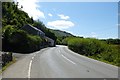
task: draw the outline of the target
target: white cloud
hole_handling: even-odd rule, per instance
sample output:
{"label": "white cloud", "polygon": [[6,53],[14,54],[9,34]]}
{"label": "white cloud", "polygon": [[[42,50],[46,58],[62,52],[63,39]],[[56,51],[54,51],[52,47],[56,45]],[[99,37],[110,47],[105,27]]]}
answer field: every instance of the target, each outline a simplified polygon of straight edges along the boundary
{"label": "white cloud", "polygon": [[79,35],[79,36],[83,36],[85,38],[98,38],[98,35],[94,32],[92,32],[86,35],[84,33],[83,35]]}
{"label": "white cloud", "polygon": [[99,36],[94,32],[91,32],[91,37],[96,38]]}
{"label": "white cloud", "polygon": [[67,29],[74,26],[74,23],[70,21],[60,20],[55,20],[57,21],[48,22],[47,25],[48,26],[51,28],[56,29]]}
{"label": "white cloud", "polygon": [[66,20],[70,18],[69,16],[66,16],[62,14],[58,14],[58,16],[62,19]]}
{"label": "white cloud", "polygon": [[26,12],[27,12],[30,17],[33,17],[34,20],[36,20],[40,18],[45,18],[44,13],[37,8],[41,8],[40,7],[37,3],[38,3],[38,0],[14,0],[18,2],[19,2],[19,8],[20,8],[22,4],[23,8],[22,10]]}
{"label": "white cloud", "polygon": [[53,16],[51,13],[47,14],[51,17]]}

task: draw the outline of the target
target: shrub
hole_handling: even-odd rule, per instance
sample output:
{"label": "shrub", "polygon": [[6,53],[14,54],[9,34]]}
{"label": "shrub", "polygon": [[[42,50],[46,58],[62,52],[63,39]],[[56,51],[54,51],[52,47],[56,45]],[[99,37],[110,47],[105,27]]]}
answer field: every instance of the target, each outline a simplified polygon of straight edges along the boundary
{"label": "shrub", "polygon": [[105,50],[106,44],[96,39],[88,39],[78,38],[74,38],[68,41],[68,47],[76,52],[80,53],[78,54],[83,54],[89,56],[91,56],[95,54],[99,54],[103,51]]}
{"label": "shrub", "polygon": [[28,35],[28,38],[29,42],[28,40],[29,50],[33,49],[31,50],[39,50],[40,48],[41,43],[42,45],[42,39],[38,36]]}
{"label": "shrub", "polygon": [[11,27],[13,26],[6,26],[3,31],[4,35],[3,33],[3,45],[2,43],[3,47],[3,51],[8,51],[12,52],[10,51],[15,52],[32,52],[40,49],[40,44],[42,43],[42,39],[38,36],[30,35],[26,32],[22,30],[17,30],[13,28]]}
{"label": "shrub", "polygon": [[73,38],[75,37],[68,37],[62,40],[62,42],[63,45],[68,45],[68,41]]}
{"label": "shrub", "polygon": [[91,57],[95,59],[101,60],[106,62],[110,62],[110,63],[115,65],[120,66],[120,58],[117,57],[120,57],[119,50],[118,50],[120,46],[110,45],[105,42],[95,39],[89,38],[74,38],[68,39],[69,38],[65,39],[66,44],[68,45],[69,49],[73,50],[73,51],[78,53],[84,55]]}

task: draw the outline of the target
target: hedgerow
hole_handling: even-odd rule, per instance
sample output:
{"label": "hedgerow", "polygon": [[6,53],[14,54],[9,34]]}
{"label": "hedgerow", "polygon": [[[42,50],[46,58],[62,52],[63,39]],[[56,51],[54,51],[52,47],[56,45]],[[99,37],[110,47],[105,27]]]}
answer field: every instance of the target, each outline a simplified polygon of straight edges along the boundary
{"label": "hedgerow", "polygon": [[106,43],[106,42],[98,40],[99,39],[87,38],[67,38],[62,41],[66,44],[67,44],[69,49],[73,50],[73,51],[78,53],[79,54],[83,55],[96,59],[106,62],[108,62],[115,65],[120,66],[120,58],[117,57],[120,57],[118,45],[117,46],[109,44]]}

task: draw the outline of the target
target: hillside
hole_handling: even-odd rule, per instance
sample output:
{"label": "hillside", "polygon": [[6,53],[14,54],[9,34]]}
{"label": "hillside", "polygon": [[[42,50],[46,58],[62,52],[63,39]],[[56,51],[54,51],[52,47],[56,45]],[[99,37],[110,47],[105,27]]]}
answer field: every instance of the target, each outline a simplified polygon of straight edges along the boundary
{"label": "hillside", "polygon": [[50,31],[54,33],[56,37],[66,37],[75,36],[70,33],[64,31],[58,30],[54,30],[50,29],[52,30]]}
{"label": "hillside", "polygon": [[62,44],[62,40],[68,37],[76,37],[74,35],[65,31],[58,30],[50,29],[51,32],[54,33],[57,38],[56,43],[57,45],[61,45]]}
{"label": "hillside", "polygon": [[8,51],[11,52],[23,52],[27,53],[28,52],[32,52],[38,50],[42,47],[46,47],[49,46],[48,40],[47,40],[40,36],[36,35],[32,35],[27,32],[28,31],[21,30],[21,29],[24,25],[29,24],[39,29],[45,33],[45,37],[46,36],[54,40],[55,42],[56,40],[56,36],[50,31],[49,30],[41,21],[37,21],[33,20],[33,18],[28,16],[28,14],[26,12],[22,11],[23,6],[20,7],[22,8],[18,8],[18,4],[20,3],[10,2],[3,2],[2,5],[2,33],[2,50],[8,52]]}

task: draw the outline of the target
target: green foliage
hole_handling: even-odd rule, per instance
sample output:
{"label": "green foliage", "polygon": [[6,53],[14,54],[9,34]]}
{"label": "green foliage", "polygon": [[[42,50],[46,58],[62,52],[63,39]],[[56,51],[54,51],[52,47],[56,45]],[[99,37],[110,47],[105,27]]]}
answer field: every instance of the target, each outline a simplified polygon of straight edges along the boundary
{"label": "green foliage", "polygon": [[116,45],[120,44],[120,39],[105,39],[107,40],[104,39],[100,41],[104,41],[108,44],[116,44]]}
{"label": "green foliage", "polygon": [[53,29],[49,30],[55,34],[56,37],[57,35],[57,39],[59,37],[68,37],[73,36],[73,35],[67,32],[58,30],[51,30]]}
{"label": "green foliage", "polygon": [[42,45],[42,39],[38,36],[29,35],[27,36],[28,40],[27,38],[28,42],[27,41],[29,49],[27,50],[31,50],[32,48],[33,51],[41,49],[40,48],[41,43]]}
{"label": "green foliage", "polygon": [[[62,39],[63,41],[65,39],[64,35],[63,37],[57,37],[57,39],[56,44],[61,45],[63,45]],[[64,45],[65,45],[65,44],[64,43]]]}
{"label": "green foliage", "polygon": [[72,37],[73,35],[67,32],[58,30],[54,30],[50,29],[51,32],[54,33],[57,38],[56,44],[60,45],[64,44],[62,42],[62,40],[68,37]]}
{"label": "green foliage", "polygon": [[48,45],[46,41],[39,36],[37,36],[31,35],[24,31],[20,30],[20,28],[27,24],[30,24],[34,26],[43,31],[46,35],[47,36],[50,38],[51,38],[56,41],[56,36],[47,28],[45,26],[42,22],[38,21],[34,21],[32,16],[31,19],[26,12],[22,11],[23,6],[20,7],[22,8],[18,8],[19,3],[9,2],[3,2],[2,5],[2,31],[3,41],[2,48],[3,46],[3,51],[22,52],[32,52],[38,50],[42,47]]}
{"label": "green foliage", "polygon": [[64,45],[68,45],[68,41],[74,38],[75,37],[68,37],[64,39],[63,38],[62,43]]}
{"label": "green foliage", "polygon": [[46,27],[42,22],[38,21],[34,21],[33,26],[34,26],[39,29],[43,31],[47,37],[48,37],[56,41],[57,38],[54,33],[49,30],[51,29],[46,28]]}
{"label": "green foliage", "polygon": [[18,5],[13,2],[14,3],[10,2],[3,2],[2,5],[2,15],[3,13],[2,20],[2,25],[3,27],[7,25],[13,25],[18,26],[14,28],[20,28],[24,25],[28,23],[32,24],[30,23],[32,22],[31,18],[29,18],[28,14],[23,11],[18,9]]}
{"label": "green foliage", "polygon": [[63,40],[64,44],[67,44],[69,48],[69,49],[73,50],[73,51],[86,56],[91,57],[95,59],[97,59],[103,61],[108,62],[115,65],[120,66],[120,58],[117,57],[120,57],[119,50],[119,48],[120,46],[116,45],[110,45],[103,41],[97,40],[98,39],[84,38],[76,38],[70,37],[72,38],[67,38]]}
{"label": "green foliage", "polygon": [[4,27],[3,26],[2,31],[3,37],[10,37],[11,33],[15,31],[16,30],[12,27],[14,26],[8,25]]}
{"label": "green foliage", "polygon": [[28,33],[22,30],[17,30],[13,28],[14,27],[9,25],[3,28],[3,37],[4,35],[3,40],[3,45],[2,43],[3,47],[3,51],[7,51],[18,52],[32,52],[36,50],[39,50],[40,48],[40,44],[42,44],[42,40],[39,36],[35,36],[27,34]]}
{"label": "green foliage", "polygon": [[109,44],[120,44],[120,39],[108,39],[105,41]]}

